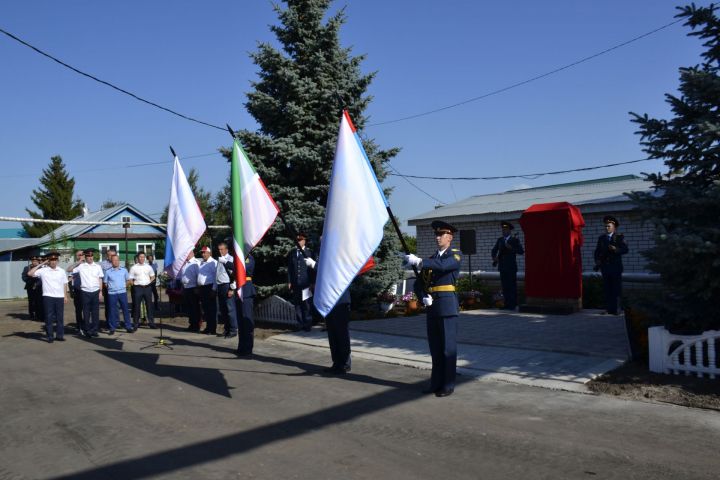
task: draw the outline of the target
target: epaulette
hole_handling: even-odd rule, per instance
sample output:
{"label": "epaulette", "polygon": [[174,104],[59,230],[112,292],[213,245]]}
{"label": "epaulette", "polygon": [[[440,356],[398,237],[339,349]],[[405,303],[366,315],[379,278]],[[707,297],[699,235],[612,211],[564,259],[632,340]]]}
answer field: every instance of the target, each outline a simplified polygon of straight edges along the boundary
{"label": "epaulette", "polygon": [[455,248],[451,248],[452,253],[453,252],[457,252],[461,250]]}

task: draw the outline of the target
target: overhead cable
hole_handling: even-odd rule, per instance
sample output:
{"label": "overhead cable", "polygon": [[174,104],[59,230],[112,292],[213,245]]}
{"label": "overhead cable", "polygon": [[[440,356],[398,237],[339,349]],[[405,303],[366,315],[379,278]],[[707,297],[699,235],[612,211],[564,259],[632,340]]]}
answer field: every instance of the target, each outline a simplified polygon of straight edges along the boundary
{"label": "overhead cable", "polygon": [[449,105],[416,114],[395,119],[368,124],[366,127],[371,127],[401,122],[422,117],[461,106],[487,98],[530,83],[555,74],[616,50],[658,32],[682,21],[684,19],[679,19],[674,21],[626,41],[553,70],[538,75],[493,91],[471,98]]}

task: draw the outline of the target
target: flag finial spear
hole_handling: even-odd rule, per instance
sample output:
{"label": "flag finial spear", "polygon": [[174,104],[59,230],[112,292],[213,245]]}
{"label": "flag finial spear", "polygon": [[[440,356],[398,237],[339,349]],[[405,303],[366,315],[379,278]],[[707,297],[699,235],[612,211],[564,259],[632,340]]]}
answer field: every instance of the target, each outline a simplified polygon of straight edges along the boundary
{"label": "flag finial spear", "polygon": [[177,155],[172,146],[169,146],[171,152],[173,156],[173,157],[177,157]]}
{"label": "flag finial spear", "polygon": [[233,130],[229,125],[230,124],[226,124],[227,129],[231,136],[235,139],[235,134]]}

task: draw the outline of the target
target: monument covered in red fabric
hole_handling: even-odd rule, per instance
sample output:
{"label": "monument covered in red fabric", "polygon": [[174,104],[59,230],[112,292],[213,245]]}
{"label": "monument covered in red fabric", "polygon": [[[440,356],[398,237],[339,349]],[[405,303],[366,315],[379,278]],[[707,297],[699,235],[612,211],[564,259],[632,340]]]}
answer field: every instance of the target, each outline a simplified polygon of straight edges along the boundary
{"label": "monument covered in red fabric", "polygon": [[581,247],[583,243],[582,229],[585,223],[578,208],[568,202],[559,202],[533,205],[523,212],[520,219],[520,224],[523,230],[525,242],[525,293],[528,304],[557,305],[572,306],[573,311],[581,308],[582,290],[582,262]]}

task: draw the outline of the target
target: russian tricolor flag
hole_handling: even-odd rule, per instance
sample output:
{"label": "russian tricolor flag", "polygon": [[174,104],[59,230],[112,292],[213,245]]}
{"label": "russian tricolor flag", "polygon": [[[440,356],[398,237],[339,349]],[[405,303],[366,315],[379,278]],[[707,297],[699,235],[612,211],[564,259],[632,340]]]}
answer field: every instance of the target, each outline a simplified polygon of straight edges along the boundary
{"label": "russian tricolor flag", "polygon": [[173,279],[177,276],[185,262],[189,253],[194,249],[196,244],[206,229],[204,218],[185,175],[177,156],[174,157],[174,168],[168,212],[167,235],[165,254],[165,270]]}
{"label": "russian tricolor flag", "polygon": [[352,281],[361,271],[378,247],[383,237],[383,228],[389,217],[387,209],[388,203],[376,177],[347,111],[344,110],[340,125],[330,185],[314,294],[314,305],[323,317],[327,316]]}

